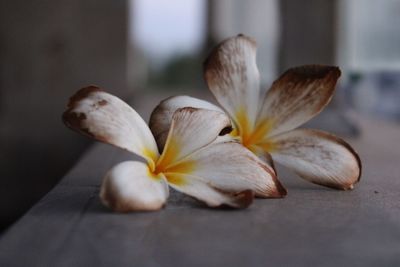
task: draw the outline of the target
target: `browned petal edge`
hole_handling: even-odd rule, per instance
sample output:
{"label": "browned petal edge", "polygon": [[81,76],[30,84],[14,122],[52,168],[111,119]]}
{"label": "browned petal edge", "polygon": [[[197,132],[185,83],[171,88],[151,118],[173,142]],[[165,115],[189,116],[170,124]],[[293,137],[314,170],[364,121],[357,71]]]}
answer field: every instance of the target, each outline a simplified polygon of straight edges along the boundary
{"label": "browned petal edge", "polygon": [[226,204],[225,203],[215,207],[213,208],[219,208],[224,209],[228,208],[243,209],[248,207],[253,203],[254,197],[254,192],[251,190],[246,190],[239,192],[235,193],[231,192],[227,192],[215,187],[213,187],[213,189],[231,197],[233,197],[235,206],[230,205]]}
{"label": "browned petal edge", "polygon": [[306,65],[295,67],[289,69],[284,73],[283,73],[281,77],[287,75],[291,75],[293,80],[296,77],[301,80],[309,78],[312,79],[323,79],[328,76],[332,76],[335,80],[339,78],[341,74],[339,67],[335,66],[321,65],[316,64],[312,65]]}
{"label": "browned petal edge", "polygon": [[[224,114],[224,113],[217,111],[209,110],[201,108],[188,107],[184,107],[176,110],[174,113],[172,120],[174,120],[175,115],[180,112],[186,111],[190,113],[196,112],[196,111],[200,110]],[[215,138],[214,140],[218,138],[219,135],[220,137],[229,133],[233,130],[229,117],[226,118],[228,118],[227,123],[221,129],[219,133]]]}
{"label": "browned petal edge", "polygon": [[319,65],[305,65],[291,68],[286,71],[276,80],[275,80],[270,89],[271,93],[276,90],[280,90],[286,87],[282,85],[292,83],[296,84],[301,83],[305,84],[311,81],[317,81],[321,83],[326,85],[327,90],[325,92],[323,101],[321,101],[319,106],[317,106],[315,110],[318,114],[330,101],[336,88],[336,84],[338,80],[341,75],[341,71],[339,67],[335,66]]}
{"label": "browned petal edge", "polygon": [[219,205],[210,205],[204,200],[195,196],[188,194],[187,194],[183,191],[177,190],[179,191],[185,195],[197,201],[202,203],[208,207],[210,208],[221,209],[244,209],[250,206],[253,202],[255,195],[253,191],[249,189],[238,192],[232,192],[226,191],[216,187],[209,183],[207,183],[207,185],[216,191],[231,198],[233,198],[233,202],[234,204],[223,203]]}
{"label": "browned petal edge", "polygon": [[[169,126],[168,129],[164,129],[164,127],[158,127],[159,123],[159,120],[163,118],[166,111],[168,113],[168,109],[163,105],[166,104],[164,103],[177,96],[171,96],[161,101],[153,110],[150,116],[149,123],[149,127],[152,133],[155,138],[158,148],[158,149],[162,154],[166,139],[162,141],[164,142],[160,142],[159,140],[163,135],[167,135],[169,131]],[[171,121],[168,123],[171,124],[172,122],[172,115],[171,117]],[[162,122],[165,123],[167,122]]]}
{"label": "browned petal edge", "polygon": [[189,113],[193,113],[197,111],[197,110],[201,110],[201,108],[187,107],[182,107],[184,108],[179,108],[173,113],[176,114],[180,112],[187,111]]}
{"label": "browned petal edge", "polygon": [[267,151],[263,150],[263,154],[261,155],[257,155],[261,160],[265,162],[274,170],[275,174],[277,174],[277,171],[272,157]]}
{"label": "browned petal edge", "polygon": [[[161,101],[160,102],[153,110],[150,116],[149,125],[150,129],[154,128],[158,128],[156,126],[158,123],[158,119],[159,114],[164,114],[164,113],[169,110],[164,106],[166,104],[164,103],[178,96],[171,96]],[[185,96],[187,95],[183,95],[181,96]]]}
{"label": "browned petal edge", "polygon": [[[286,189],[278,179],[274,164],[271,156],[269,153],[265,152],[263,156],[261,157],[255,154],[251,151],[246,148],[252,156],[247,155],[246,158],[254,162],[271,176],[276,188],[277,189],[272,191],[267,189],[265,193],[268,193],[268,195],[269,196],[256,194],[255,197],[260,198],[282,198],[286,196],[287,195],[287,191]],[[269,161],[272,163],[270,166],[268,162],[265,161]]]}
{"label": "browned petal edge", "polygon": [[[197,111],[205,111],[213,113],[218,113],[222,115],[225,115],[226,118],[228,118],[227,123],[221,129],[219,135],[225,131],[232,131],[232,127],[231,122],[228,116],[222,112],[200,108],[188,107],[184,107],[182,108],[178,108],[174,113],[174,114],[172,118],[173,121],[177,113],[184,112],[193,113]],[[225,132],[223,135],[226,134]],[[218,136],[214,137],[217,138],[217,137]]]}
{"label": "browned petal edge", "polygon": [[343,146],[349,150],[355,158],[358,164],[359,171],[359,175],[355,183],[347,185],[348,186],[341,187],[335,184],[327,182],[322,184],[322,183],[319,185],[323,185],[330,188],[342,190],[352,190],[354,186],[354,184],[359,182],[361,178],[362,172],[362,165],[361,160],[358,154],[347,142],[340,138],[330,133],[319,130],[311,129],[303,129],[301,130],[307,131],[310,135],[314,135],[322,137]]}
{"label": "browned petal edge", "polygon": [[79,90],[71,97],[70,97],[68,105],[67,103],[67,108],[71,109],[75,107],[76,103],[87,97],[89,95],[94,92],[103,92],[105,91],[96,86],[92,85],[90,85]]}
{"label": "browned petal edge", "polygon": [[[252,38],[242,34],[238,34],[237,36],[228,38],[224,40],[215,47],[212,50],[207,58],[203,64],[203,76],[207,83],[212,82],[216,79],[220,78],[218,74],[219,72],[223,71],[224,67],[221,61],[220,52],[224,49],[226,45],[230,42],[241,40],[246,40],[255,50],[257,45],[255,40]],[[236,51],[231,51],[233,55]]]}
{"label": "browned petal edge", "polygon": [[[259,162],[257,162],[258,165],[271,175],[273,181],[275,185],[277,190],[276,190],[269,192],[269,196],[268,197],[256,195],[256,197],[263,198],[282,198],[286,196],[287,195],[287,191],[286,189],[281,183],[278,179],[276,173],[273,173],[269,168]],[[275,172],[275,169],[273,167],[274,172]]]}
{"label": "browned petal edge", "polygon": [[100,197],[104,205],[116,212],[122,213],[126,213],[136,211],[154,211],[162,209],[166,205],[165,202],[162,205],[150,207],[141,207],[129,201],[119,199],[115,196],[117,195],[115,191],[109,184],[107,179],[103,182],[105,183],[100,193]]}
{"label": "browned petal edge", "polygon": [[265,160],[274,171],[275,172],[274,181],[278,184],[280,184],[276,186],[281,188],[278,188],[278,189],[282,195],[282,197],[285,197],[287,194],[287,190],[282,184],[278,178],[279,176],[276,168],[275,165],[274,161],[271,155],[266,151],[264,151],[264,154],[262,160]]}
{"label": "browned petal edge", "polygon": [[[105,91],[96,86],[89,86],[78,90],[72,97],[71,96],[67,105],[67,109],[62,115],[62,120],[65,125],[69,128],[84,135],[88,137],[93,138],[102,142],[109,143],[108,138],[103,136],[96,135],[89,131],[88,127],[85,127],[83,122],[87,118],[85,113],[77,113],[73,111],[73,110],[78,102],[84,99],[94,92],[103,92]],[[103,100],[99,102],[99,106],[103,106],[107,104],[107,100]]]}

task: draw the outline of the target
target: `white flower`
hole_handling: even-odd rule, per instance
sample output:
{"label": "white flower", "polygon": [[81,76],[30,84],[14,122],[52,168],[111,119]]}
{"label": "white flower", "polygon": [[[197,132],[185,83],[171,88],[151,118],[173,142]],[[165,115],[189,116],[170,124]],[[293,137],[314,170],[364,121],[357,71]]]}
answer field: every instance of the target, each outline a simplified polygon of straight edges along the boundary
{"label": "white flower", "polygon": [[[294,68],[288,70],[275,81],[267,92],[264,99],[260,101],[259,73],[256,64],[256,43],[251,38],[241,35],[227,39],[217,46],[206,61],[204,67],[204,76],[209,88],[219,103],[234,122],[234,130],[231,135],[235,137],[246,147],[273,166],[273,160],[291,169],[305,179],[317,184],[343,190],[352,189],[354,184],[359,181],[361,173],[361,162],[356,152],[343,140],[331,134],[317,130],[303,129],[295,129],[316,115],[328,104],[333,94],[337,81],[340,76],[340,71],[338,67],[313,65]],[[164,146],[172,115],[176,109],[184,107],[193,107],[221,111],[219,107],[205,101],[186,96],[177,96],[165,100],[158,105],[151,115],[150,127],[161,150]]]}
{"label": "white flower", "polygon": [[244,208],[251,204],[254,194],[263,197],[281,197],[285,195],[285,191],[276,178],[274,170],[237,142],[219,140],[215,141],[221,132],[231,127],[229,118],[223,112],[194,108],[186,108],[178,109],[172,113],[163,151],[160,155],[154,138],[149,128],[140,116],[128,105],[118,98],[105,92],[98,88],[91,86],[80,90],[71,98],[63,117],[65,124],[72,129],[98,140],[129,151],[142,157],[146,162],[128,161],[118,164],[110,170],[103,180],[100,193],[103,203],[116,211],[123,212],[138,210],[156,210],[162,208],[165,204],[169,193],[168,184],[175,189],[204,202],[211,207],[224,205],[236,208]]}

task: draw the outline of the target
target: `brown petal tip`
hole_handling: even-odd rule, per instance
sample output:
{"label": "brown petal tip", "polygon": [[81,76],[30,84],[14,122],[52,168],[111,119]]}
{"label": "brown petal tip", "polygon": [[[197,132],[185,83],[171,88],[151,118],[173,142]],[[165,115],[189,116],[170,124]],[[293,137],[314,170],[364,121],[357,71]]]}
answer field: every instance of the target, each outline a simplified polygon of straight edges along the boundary
{"label": "brown petal tip", "polygon": [[99,196],[103,205],[104,205],[109,208],[115,212],[123,213],[138,212],[138,211],[145,212],[157,211],[165,207],[167,205],[164,203],[160,203],[157,205],[149,206],[143,205],[139,205],[136,203],[126,200],[119,198],[118,199],[117,193],[112,190],[112,188],[102,188],[100,192]]}
{"label": "brown petal tip", "polygon": [[[279,104],[285,106],[284,104],[288,105],[293,101],[297,101],[299,107],[302,102],[302,106],[308,106],[309,111],[312,115],[312,117],[319,113],[330,101],[336,88],[336,84],[341,74],[341,72],[339,68],[335,66],[313,65],[306,65],[302,66],[296,67],[287,70],[276,80],[274,82],[271,89],[268,93],[268,95],[272,95],[276,94],[280,96],[281,100]],[[302,110],[298,108],[295,110]]]}
{"label": "brown petal tip", "polygon": [[86,118],[87,118],[85,113],[78,113],[80,114],[70,111],[72,110],[68,110],[64,112],[62,116],[62,120],[66,126],[74,130],[81,129],[82,129],[82,121],[86,120]]}
{"label": "brown petal tip", "polygon": [[281,183],[278,179],[276,175],[275,168],[273,167],[272,169],[267,167],[263,164],[258,163],[259,166],[269,173],[272,178],[273,182],[274,182],[275,188],[268,188],[268,190],[266,190],[265,194],[260,195],[256,195],[257,197],[264,198],[282,198],[286,196],[287,195],[287,191],[286,189]]}
{"label": "brown petal tip", "polygon": [[336,84],[338,80],[341,75],[341,72],[339,68],[335,66],[313,65],[306,65],[302,66],[296,67],[289,69],[280,76],[273,84],[279,84],[296,83],[294,84],[302,83],[317,82],[322,85],[326,86],[327,92],[326,96],[329,98],[332,96]]}
{"label": "brown petal tip", "polygon": [[[87,115],[82,112],[75,112],[74,109],[77,103],[82,100],[88,97],[91,93],[96,92],[103,92],[105,91],[95,86],[89,86],[78,90],[72,97],[71,96],[67,105],[67,109],[62,115],[62,120],[65,125],[69,128],[88,137],[96,139],[103,142],[107,142],[107,138],[103,136],[93,134],[85,124],[85,120],[87,119]],[[102,100],[98,102],[98,106],[104,106],[108,104],[107,100]]]}
{"label": "brown petal tip", "polygon": [[253,191],[251,190],[246,190],[236,193],[229,193],[225,191],[215,188],[214,189],[224,194],[228,195],[232,198],[230,204],[226,203],[216,206],[212,206],[213,208],[228,209],[244,209],[250,206],[253,202],[255,195]]}
{"label": "brown petal tip", "polygon": [[[239,52],[237,47],[239,43],[246,44],[244,45],[249,45],[252,49],[256,50],[257,45],[256,41],[252,38],[243,34],[238,34],[237,36],[228,38],[224,40],[215,47],[214,48],[203,64],[205,78],[211,75],[213,71],[222,70],[223,66],[220,57],[220,53],[224,53],[223,50],[227,53],[234,54]],[[213,77],[208,77],[211,78]]]}
{"label": "brown petal tip", "polygon": [[303,66],[295,67],[288,70],[281,76],[283,76],[287,75],[296,76],[300,79],[308,78],[313,79],[322,79],[328,76],[330,76],[334,79],[336,80],[341,76],[341,72],[339,68],[340,67],[335,66],[315,65],[305,65]]}
{"label": "brown petal tip", "polygon": [[237,206],[237,208],[242,208],[240,209],[246,208],[252,204],[254,197],[254,192],[251,190],[246,190],[235,194],[235,203]]}
{"label": "brown petal tip", "polygon": [[341,186],[330,184],[322,184],[325,186],[336,189],[348,191],[346,190],[352,190],[354,189],[354,185],[360,181],[361,180],[362,172],[362,164],[361,159],[359,155],[355,149],[348,143],[344,140],[332,134],[319,130],[311,130],[309,131],[319,136],[321,136],[330,140],[344,147],[352,154],[356,161],[357,162],[358,174],[355,180],[353,178],[353,182],[345,185],[339,185]]}
{"label": "brown petal tip", "polygon": [[[314,184],[337,190],[350,191],[354,189],[354,182],[353,184],[349,184],[345,185],[341,184],[325,182],[322,182],[310,181]],[[308,180],[307,177],[303,176],[299,174],[298,175],[300,176],[307,180]],[[357,180],[356,184],[358,182]]]}
{"label": "brown petal tip", "polygon": [[278,177],[274,176],[273,179],[275,183],[277,191],[273,193],[272,197],[277,198],[282,198],[286,196],[287,195],[287,191],[286,189],[277,178]]}
{"label": "brown petal tip", "polygon": [[71,97],[70,96],[69,102],[67,106],[70,109],[74,108],[75,104],[85,98],[90,94],[94,92],[100,92],[105,91],[94,85],[90,85],[79,90]]}

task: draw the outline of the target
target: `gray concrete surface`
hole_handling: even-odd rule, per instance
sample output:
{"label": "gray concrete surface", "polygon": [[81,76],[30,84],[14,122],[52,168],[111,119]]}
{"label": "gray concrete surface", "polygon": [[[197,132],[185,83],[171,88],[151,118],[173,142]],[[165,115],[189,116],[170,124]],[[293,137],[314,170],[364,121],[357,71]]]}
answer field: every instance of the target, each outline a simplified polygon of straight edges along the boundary
{"label": "gray concrete surface", "polygon": [[279,173],[290,194],[284,199],[272,200],[257,200],[248,210],[214,210],[206,208],[195,201],[178,193],[173,194],[166,208],[158,212],[122,214],[112,213],[101,205],[98,198],[99,184],[105,171],[118,162],[133,157],[129,154],[105,145],[94,145],[59,184],[0,238],[0,266],[364,266],[400,266],[400,127],[374,120],[357,119],[364,131],[362,137],[356,140],[349,140],[359,152],[363,162],[363,177],[355,190],[346,192],[330,190],[310,184],[280,168]]}

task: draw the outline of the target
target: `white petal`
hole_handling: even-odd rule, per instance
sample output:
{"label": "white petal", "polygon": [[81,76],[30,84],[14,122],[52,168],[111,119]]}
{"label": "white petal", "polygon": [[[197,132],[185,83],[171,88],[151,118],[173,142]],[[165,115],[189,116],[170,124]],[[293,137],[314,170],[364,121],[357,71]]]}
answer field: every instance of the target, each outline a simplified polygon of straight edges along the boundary
{"label": "white petal", "polygon": [[321,131],[305,129],[298,129],[277,136],[271,139],[272,148],[270,153],[275,161],[293,170],[303,178],[317,184],[333,188],[346,190],[353,188],[353,185],[359,181],[361,173],[361,162],[356,152],[346,142],[339,138],[330,134]]}
{"label": "white petal", "polygon": [[247,190],[236,193],[226,192],[218,188],[213,186],[210,182],[199,177],[188,175],[176,173],[174,174],[170,174],[170,179],[173,179],[175,181],[185,181],[184,184],[178,184],[170,183],[170,185],[178,191],[179,191],[195,198],[211,207],[221,207],[226,206],[234,208],[246,208],[252,203],[254,198],[254,194],[251,190]]}
{"label": "white petal", "polygon": [[102,203],[116,211],[121,212],[137,211],[156,210],[160,209],[164,206],[169,193],[167,184],[165,178],[162,174],[155,176],[150,173],[148,167],[144,163],[132,161],[127,161],[119,164],[114,167],[108,172],[103,181],[100,193]]}
{"label": "white petal", "polygon": [[150,130],[147,125],[139,115],[127,104],[118,98],[112,95],[107,93],[96,87],[92,86],[79,90],[75,95],[71,97],[68,105],[68,109],[63,113],[63,121],[67,126],[76,131],[82,133],[95,139],[127,150],[140,156],[148,160],[150,164],[154,164],[159,155],[155,141]]}
{"label": "white petal", "polygon": [[175,162],[214,141],[219,135],[222,130],[231,126],[229,118],[222,112],[187,107],[187,108],[178,109],[173,116],[172,122],[164,150],[157,164],[157,171],[163,172],[166,167]]}
{"label": "white petal", "polygon": [[[187,184],[191,185],[190,181],[191,177],[197,177],[213,188],[216,188],[223,192],[237,193],[247,190],[255,191],[256,196],[263,197],[281,197],[286,195],[286,191],[277,179],[272,168],[264,163],[250,151],[237,142],[226,142],[224,143],[214,143],[199,150],[167,169],[164,174],[167,178],[168,182],[176,187],[180,187],[180,190],[189,194],[194,194],[192,189],[189,193],[185,187]],[[198,195],[194,197],[207,201],[207,196],[202,197]],[[176,174],[179,174],[182,179],[176,179]]]}
{"label": "white petal", "polygon": [[279,79],[274,82],[271,88],[267,93],[261,110],[258,117],[257,122],[258,127],[263,126],[266,136],[272,136],[287,131],[291,130],[301,125],[309,120],[321,111],[329,102],[333,94],[336,83],[341,73],[338,67],[327,66],[310,65],[290,69],[283,74]]}
{"label": "white petal", "polygon": [[259,105],[259,96],[260,92],[259,83],[259,73],[256,63],[256,42],[247,36],[239,35],[225,40],[218,46],[214,50],[206,61],[205,64],[204,76],[209,88],[223,108],[226,110],[234,121],[240,133],[245,135],[253,129]]}
{"label": "white petal", "polygon": [[164,100],[154,109],[151,115],[149,125],[157,143],[160,152],[162,152],[166,141],[172,120],[172,117],[175,111],[181,108],[188,107],[199,108],[217,111],[223,112],[220,108],[213,104],[209,102],[199,99],[188,96],[175,96]]}
{"label": "white petal", "polygon": [[252,152],[261,160],[273,169],[276,175],[277,175],[277,170],[276,170],[274,162],[270,153],[269,153],[265,150],[260,147],[254,146]]}

